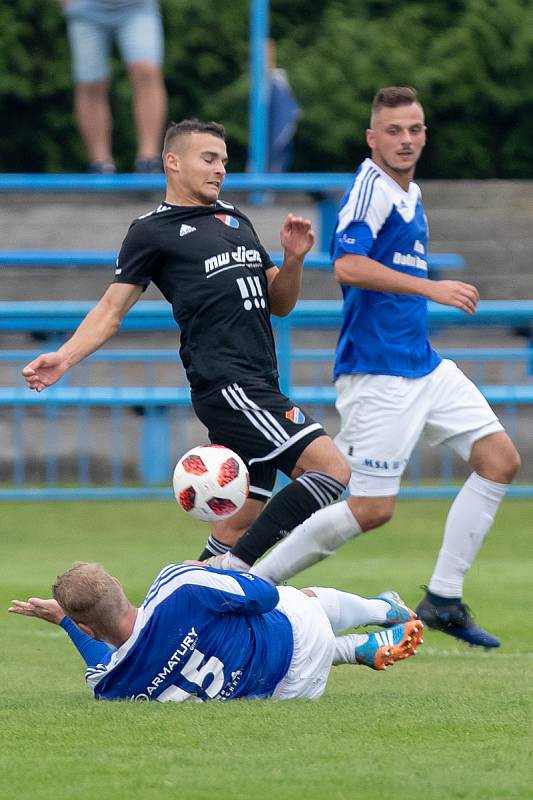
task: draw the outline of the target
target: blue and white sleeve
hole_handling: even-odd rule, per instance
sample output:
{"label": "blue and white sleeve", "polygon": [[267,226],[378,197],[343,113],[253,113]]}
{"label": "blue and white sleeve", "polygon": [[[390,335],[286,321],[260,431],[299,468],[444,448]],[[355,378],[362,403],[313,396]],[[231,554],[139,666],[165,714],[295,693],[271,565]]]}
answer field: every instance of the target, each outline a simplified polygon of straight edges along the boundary
{"label": "blue and white sleeve", "polygon": [[233,613],[248,616],[263,614],[274,609],[280,599],[277,588],[258,577],[247,573],[217,570],[212,568],[178,564],[171,564],[163,569],[150,589],[144,603],[144,608],[149,608],[152,603],[157,604],[161,598],[185,590],[192,603],[201,603],[211,611],[218,614]]}
{"label": "blue and white sleeve", "polygon": [[375,180],[370,190],[364,186],[359,186],[356,180],[345,204],[340,210],[337,222],[337,226],[332,239],[331,252],[332,260],[336,260],[346,254],[352,254],[368,256],[379,232],[391,213],[392,205],[390,198],[379,180]]}
{"label": "blue and white sleeve", "polygon": [[115,648],[111,647],[105,643],[94,639],[80,629],[71,618],[66,615],[59,624],[66,632],[89,668],[99,664],[106,665],[115,651]]}

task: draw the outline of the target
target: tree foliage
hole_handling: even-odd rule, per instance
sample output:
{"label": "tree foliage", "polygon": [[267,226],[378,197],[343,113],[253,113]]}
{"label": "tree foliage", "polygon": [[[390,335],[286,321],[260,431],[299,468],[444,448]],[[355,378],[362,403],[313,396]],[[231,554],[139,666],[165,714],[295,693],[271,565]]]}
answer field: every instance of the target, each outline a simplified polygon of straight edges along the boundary
{"label": "tree foliage", "polygon": [[[285,68],[303,112],[297,134],[294,169],[307,171],[350,170],[366,152],[364,137],[371,99],[380,85],[415,85],[426,110],[430,138],[418,173],[422,177],[475,178],[533,178],[533,4],[524,0],[378,0],[271,0],[271,31],[277,45],[277,64]],[[65,24],[58,0],[15,0],[0,5],[0,28],[3,40],[0,57],[0,171],[83,170],[86,165],[72,115],[72,86]],[[169,94],[169,117],[177,120],[189,115],[224,121],[228,132],[232,170],[245,168],[248,132],[249,0],[222,3],[216,0],[162,0],[166,42],[165,79]],[[135,137],[131,112],[131,90],[123,64],[115,53],[113,61],[112,98],[115,151],[119,169],[130,169],[134,155]]]}

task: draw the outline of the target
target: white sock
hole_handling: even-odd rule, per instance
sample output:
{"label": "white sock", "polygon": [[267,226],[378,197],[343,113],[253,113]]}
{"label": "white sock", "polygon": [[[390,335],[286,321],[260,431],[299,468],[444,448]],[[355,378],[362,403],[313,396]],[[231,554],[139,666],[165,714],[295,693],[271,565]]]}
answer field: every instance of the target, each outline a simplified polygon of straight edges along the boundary
{"label": "white sock", "polygon": [[222,556],[222,568],[228,570],[240,571],[247,572],[250,570],[250,565],[243,561],[229,551]]}
{"label": "white sock", "polygon": [[333,665],[348,664],[357,664],[355,652],[356,648],[365,643],[369,639],[367,634],[350,634],[340,637],[335,637],[336,649],[332,660]]}
{"label": "white sock", "polygon": [[443,543],[428,588],[430,592],[443,597],[462,597],[464,578],[480,548],[482,543],[492,524],[498,507],[506,492],[507,484],[498,483],[484,478],[474,472],[469,477],[456,497],[449,511],[445,527]]}
{"label": "white sock", "polygon": [[362,625],[383,625],[386,621],[386,616],[391,606],[385,601],[377,599],[369,599],[353,594],[331,588],[315,587],[310,587],[327,615],[333,630],[334,634],[352,627],[358,627]]}
{"label": "white sock", "polygon": [[281,583],[292,576],[332,554],[349,539],[362,532],[360,527],[350,510],[346,501],[341,501],[320,510],[298,526],[256,565],[252,568],[251,572],[275,584]]}

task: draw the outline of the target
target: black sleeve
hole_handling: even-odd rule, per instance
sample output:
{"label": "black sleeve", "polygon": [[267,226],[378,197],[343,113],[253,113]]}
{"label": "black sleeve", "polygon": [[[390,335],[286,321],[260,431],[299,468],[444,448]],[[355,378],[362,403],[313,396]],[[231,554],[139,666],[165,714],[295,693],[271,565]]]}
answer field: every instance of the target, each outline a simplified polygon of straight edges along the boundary
{"label": "black sleeve", "polygon": [[258,248],[263,266],[263,270],[266,271],[271,268],[275,266],[272,261],[270,256],[266,250],[261,244],[257,238],[258,244]]}
{"label": "black sleeve", "polygon": [[158,265],[160,256],[153,232],[148,225],[139,224],[139,221],[134,221],[130,227],[121,247],[116,265],[114,282],[140,285],[146,288],[150,283]]}

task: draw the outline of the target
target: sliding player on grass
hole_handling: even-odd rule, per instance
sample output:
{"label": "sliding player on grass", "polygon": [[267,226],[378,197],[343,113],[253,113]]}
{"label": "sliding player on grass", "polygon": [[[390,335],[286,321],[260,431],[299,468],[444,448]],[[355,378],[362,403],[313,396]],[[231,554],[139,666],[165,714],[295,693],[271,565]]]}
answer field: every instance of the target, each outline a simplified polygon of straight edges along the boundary
{"label": "sliding player on grass", "polygon": [[[394,592],[369,599],[331,589],[314,588],[301,591],[291,587],[277,588],[259,578],[245,573],[222,571],[199,565],[170,564],[159,573],[139,609],[127,599],[120,582],[95,563],[79,562],[58,578],[53,587],[53,599],[13,600],[9,612],[45,620],[62,626],[86,661],[86,681],[96,699],[115,699],[172,701],[249,698],[319,698],[324,691],[332,664],[362,664],[379,671],[414,654],[422,639],[422,624]],[[336,636],[334,632],[367,624],[383,626],[377,633]]]}

